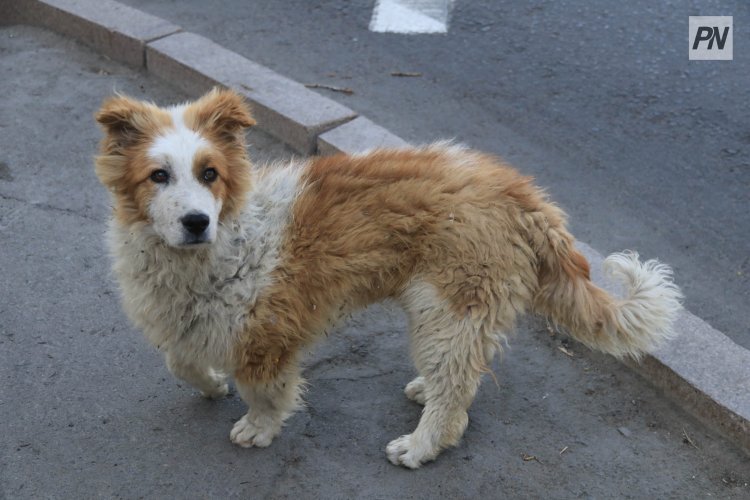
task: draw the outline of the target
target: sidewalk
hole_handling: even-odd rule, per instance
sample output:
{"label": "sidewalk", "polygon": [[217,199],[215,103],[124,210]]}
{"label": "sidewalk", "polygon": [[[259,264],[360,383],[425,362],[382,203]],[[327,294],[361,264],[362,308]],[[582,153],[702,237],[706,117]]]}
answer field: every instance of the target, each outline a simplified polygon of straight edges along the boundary
{"label": "sidewalk", "polygon": [[[0,128],[0,266],[3,270],[0,303],[0,418],[1,422],[0,496],[9,498],[72,497],[224,497],[381,498],[614,497],[742,498],[748,493],[750,459],[667,401],[648,384],[613,359],[593,353],[549,333],[543,321],[523,321],[508,353],[494,367],[499,386],[486,379],[470,412],[470,425],[462,444],[418,472],[407,471],[388,464],[384,444],[415,427],[420,409],[400,392],[413,375],[406,349],[404,317],[391,305],[373,307],[352,319],[311,357],[305,374],[310,382],[306,408],[291,419],[281,437],[267,450],[244,450],[230,444],[227,432],[245,408],[237,396],[209,403],[168,375],[158,354],[128,324],[121,312],[102,237],[109,210],[107,195],[93,175],[92,159],[99,136],[92,115],[104,97],[116,90],[167,104],[187,97],[165,83],[105,59],[64,38],[30,27],[0,27]],[[257,163],[292,154],[284,145],[259,132],[250,133],[251,153]],[[576,354],[567,357],[559,345]]]}

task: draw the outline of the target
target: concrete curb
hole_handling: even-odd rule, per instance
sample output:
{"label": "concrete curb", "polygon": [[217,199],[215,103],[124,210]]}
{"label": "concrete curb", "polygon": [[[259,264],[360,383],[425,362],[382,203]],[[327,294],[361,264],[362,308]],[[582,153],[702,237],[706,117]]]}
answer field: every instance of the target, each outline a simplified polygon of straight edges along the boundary
{"label": "concrete curb", "polygon": [[149,42],[180,31],[180,27],[161,19],[112,0],[100,0],[95,2],[90,0],[0,0],[0,18],[5,25],[10,22],[37,25],[76,39],[109,57],[134,67],[143,67],[145,63],[145,47]]}
{"label": "concrete curb", "polygon": [[303,154],[314,154],[317,150],[317,139],[318,135],[356,117],[356,113],[348,108],[309,90],[305,87],[216,44],[201,36],[191,33],[181,32],[155,41],[146,45],[146,67],[148,71],[168,81],[175,82],[189,94],[199,95],[217,84],[232,88],[245,95],[252,105],[254,114],[262,128]]}
{"label": "concrete curb", "polygon": [[245,95],[252,106],[260,128],[283,141],[301,154],[313,154],[317,152],[319,135],[355,118],[358,114],[350,109],[307,89],[303,86],[216,44],[210,40],[192,33],[184,32],[176,25],[111,0],[0,0],[0,18],[3,24],[20,23],[40,26],[73,38],[114,59],[133,67],[143,69],[159,77],[172,82],[190,94],[198,95],[217,85],[232,88]]}
{"label": "concrete curb", "polygon": [[350,154],[380,147],[403,147],[408,146],[407,142],[366,118],[361,116],[349,122],[322,134],[318,138],[318,153],[322,155],[328,155],[342,152]]}
{"label": "concrete curb", "polygon": [[[113,58],[177,83],[183,90],[196,95],[217,84],[233,88],[245,94],[253,105],[260,127],[304,154],[354,153],[381,146],[393,147],[404,146],[407,142],[349,109],[230,51],[201,36],[183,32],[178,26],[110,0],[0,0],[0,17],[2,24],[21,23],[41,26],[74,38]],[[681,336],[638,364],[631,362],[625,363],[658,387],[679,405],[750,452],[750,352],[685,310],[675,325]],[[600,272],[603,257],[589,246],[579,242],[579,247],[591,263],[595,282],[605,284]]]}

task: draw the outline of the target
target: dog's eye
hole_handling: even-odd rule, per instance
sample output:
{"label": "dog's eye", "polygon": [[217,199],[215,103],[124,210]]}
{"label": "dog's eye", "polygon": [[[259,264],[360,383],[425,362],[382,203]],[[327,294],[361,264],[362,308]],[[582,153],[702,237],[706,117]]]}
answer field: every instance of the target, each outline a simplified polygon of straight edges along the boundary
{"label": "dog's eye", "polygon": [[203,180],[208,183],[212,183],[214,181],[218,178],[218,174],[216,170],[213,168],[208,167],[210,168],[207,168],[203,171],[202,176]]}
{"label": "dog's eye", "polygon": [[165,183],[169,181],[169,174],[166,170],[161,169],[153,171],[150,178],[153,182],[158,183]]}

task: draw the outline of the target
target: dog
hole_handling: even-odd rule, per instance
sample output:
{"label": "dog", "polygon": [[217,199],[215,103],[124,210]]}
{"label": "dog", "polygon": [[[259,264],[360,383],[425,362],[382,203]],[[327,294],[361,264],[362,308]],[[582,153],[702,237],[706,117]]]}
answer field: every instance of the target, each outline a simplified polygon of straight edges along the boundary
{"label": "dog", "polygon": [[107,234],[125,310],[130,319],[164,355],[169,371],[214,399],[228,393],[228,374],[250,410],[231,428],[230,441],[244,447],[267,447],[281,431],[283,422],[301,405],[301,353],[354,310],[388,298],[399,302],[408,314],[411,354],[419,375],[404,387],[407,397],[425,406],[415,431],[391,441],[385,449],[391,463],[415,469],[436,458],[442,449],[457,445],[468,424],[467,411],[485,374],[520,314],[533,311],[567,328],[574,338],[588,346],[619,357],[640,357],[673,335],[672,325],[682,297],[669,267],[653,259],[643,263],[632,251],[608,256],[604,268],[626,286],[625,298],[616,298],[592,283],[586,259],[576,250],[563,213],[531,180],[492,156],[447,142],[413,148],[376,150],[361,154],[297,159],[256,169],[246,153],[245,130],[256,123],[245,100],[233,90],[215,89],[194,102],[165,108],[120,95],[107,98],[95,117],[105,133],[95,162],[96,174],[112,195],[114,212]]}

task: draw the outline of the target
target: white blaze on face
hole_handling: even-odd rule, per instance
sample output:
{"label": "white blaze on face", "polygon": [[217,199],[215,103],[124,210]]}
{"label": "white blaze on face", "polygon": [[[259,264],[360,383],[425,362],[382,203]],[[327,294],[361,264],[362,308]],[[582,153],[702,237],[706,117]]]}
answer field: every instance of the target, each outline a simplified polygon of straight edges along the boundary
{"label": "white blaze on face", "polygon": [[[171,246],[180,246],[198,243],[210,243],[215,239],[222,202],[214,196],[207,186],[197,179],[193,172],[194,159],[199,152],[210,147],[209,141],[185,125],[182,115],[185,108],[181,106],[171,109],[174,128],[166,131],[155,140],[148,153],[157,167],[169,172],[169,182],[157,184],[155,193],[149,205],[149,213],[155,231]],[[197,238],[188,231],[182,221],[188,214],[203,214],[209,218],[209,224],[201,238]]]}

